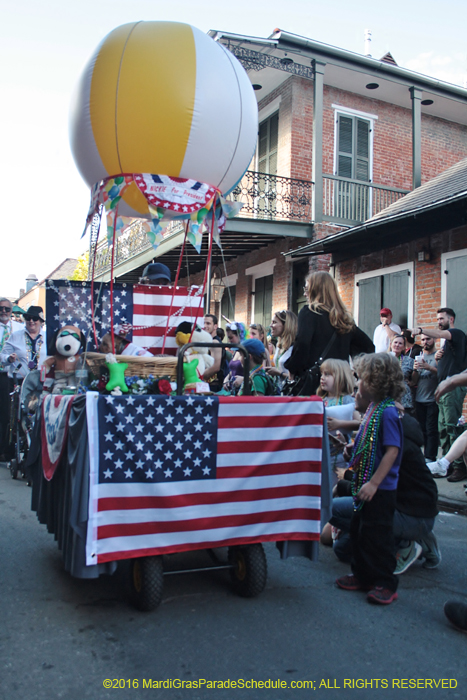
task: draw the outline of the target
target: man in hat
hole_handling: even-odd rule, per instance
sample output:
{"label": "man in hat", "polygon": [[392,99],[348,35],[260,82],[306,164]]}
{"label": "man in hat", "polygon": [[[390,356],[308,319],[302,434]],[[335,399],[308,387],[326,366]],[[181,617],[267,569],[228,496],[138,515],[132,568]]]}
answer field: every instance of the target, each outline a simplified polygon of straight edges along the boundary
{"label": "man in hat", "polygon": [[169,268],[165,265],[161,263],[150,263],[144,268],[142,276],[140,279],[140,284],[151,285],[165,285],[171,283],[171,274]]}
{"label": "man in hat", "polygon": [[380,310],[380,323],[376,328],[374,332],[373,342],[375,346],[375,352],[386,352],[389,348],[390,343],[393,337],[400,334],[401,330],[400,326],[392,322],[392,312],[389,308],[385,307]]}
{"label": "man in hat", "polygon": [[[7,449],[8,441],[7,441],[9,418],[10,405],[9,390],[8,373],[5,367],[0,362],[0,455],[3,456]],[[12,333],[23,328],[22,324],[12,319],[12,302],[8,299],[4,297],[0,299],[0,355],[3,351],[3,348]]]}

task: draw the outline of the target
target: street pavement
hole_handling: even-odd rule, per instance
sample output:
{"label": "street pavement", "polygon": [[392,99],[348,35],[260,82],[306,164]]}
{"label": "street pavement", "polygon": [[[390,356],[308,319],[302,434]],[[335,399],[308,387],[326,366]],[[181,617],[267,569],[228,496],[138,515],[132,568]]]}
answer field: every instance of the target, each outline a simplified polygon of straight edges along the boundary
{"label": "street pavement", "polygon": [[[125,594],[127,569],[124,563],[114,576],[85,581],[72,578],[64,571],[58,545],[30,509],[31,490],[23,480],[12,480],[4,464],[0,466],[1,603],[0,608],[0,698],[28,700],[92,700],[149,697],[166,700],[250,699],[285,700],[296,698],[378,700],[382,698],[410,700],[465,698],[467,693],[466,635],[452,628],[443,615],[443,602],[452,598],[467,602],[467,518],[441,510],[435,529],[443,556],[439,569],[428,572],[418,561],[400,579],[399,600],[388,607],[368,605],[364,593],[341,591],[333,585],[336,577],[349,571],[327,548],[321,548],[319,562],[312,563],[302,557],[281,561],[274,544],[266,544],[269,572],[266,590],[256,599],[243,599],[232,593],[226,572],[208,572],[166,577],[162,605],[152,613],[140,613],[130,606]],[[204,552],[177,556],[182,567],[206,561]],[[246,687],[209,688],[207,682],[239,682]],[[444,479],[438,481],[442,498],[448,498],[451,488]],[[259,682],[271,683],[287,683],[283,688],[247,687]],[[179,680],[193,684],[205,680],[201,688],[178,688]],[[462,504],[463,484],[456,484],[453,493]],[[313,690],[291,686],[313,680]],[[104,689],[104,680],[124,687]],[[164,681],[173,687],[157,688],[157,682]],[[419,685],[431,683],[427,690]]]}

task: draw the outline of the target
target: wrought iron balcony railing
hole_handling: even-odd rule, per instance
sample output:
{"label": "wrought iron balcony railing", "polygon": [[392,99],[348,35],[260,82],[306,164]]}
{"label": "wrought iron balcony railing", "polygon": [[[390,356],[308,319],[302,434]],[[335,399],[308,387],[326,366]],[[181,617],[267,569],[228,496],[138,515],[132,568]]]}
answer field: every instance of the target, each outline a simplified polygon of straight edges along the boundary
{"label": "wrought iron balcony railing", "polygon": [[362,223],[387,207],[408,193],[408,190],[393,188],[383,185],[376,185],[372,183],[328,175],[323,175],[323,220],[339,223],[354,225]]}
{"label": "wrought iron balcony railing", "polygon": [[244,203],[238,218],[250,218],[254,219],[311,222],[312,191],[313,183],[309,181],[290,178],[248,170],[228,198]]}

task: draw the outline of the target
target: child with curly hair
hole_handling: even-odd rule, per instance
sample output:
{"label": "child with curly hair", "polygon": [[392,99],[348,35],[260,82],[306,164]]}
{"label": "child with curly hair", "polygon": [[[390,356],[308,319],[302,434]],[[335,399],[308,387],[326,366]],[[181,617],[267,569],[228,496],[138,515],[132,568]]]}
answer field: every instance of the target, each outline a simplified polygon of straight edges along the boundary
{"label": "child with curly hair", "polygon": [[356,359],[354,366],[359,378],[359,393],[369,404],[356,437],[350,466],[354,472],[352,487],[354,506],[350,535],[352,547],[351,574],[336,579],[337,586],[345,590],[368,590],[367,600],[372,603],[388,605],[397,599],[397,577],[393,573],[396,567],[395,547],[393,531],[393,520],[396,502],[396,491],[403,444],[402,426],[394,401],[399,401],[405,390],[404,381],[400,365],[396,358],[386,353],[367,354]]}

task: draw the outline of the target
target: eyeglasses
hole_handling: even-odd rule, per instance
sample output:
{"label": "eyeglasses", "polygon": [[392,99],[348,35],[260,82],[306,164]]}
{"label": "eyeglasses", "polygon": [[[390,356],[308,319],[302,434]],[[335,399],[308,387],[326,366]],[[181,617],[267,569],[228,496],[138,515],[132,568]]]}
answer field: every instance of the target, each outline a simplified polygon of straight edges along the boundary
{"label": "eyeglasses", "polygon": [[12,308],[11,307],[1,306],[0,304],[0,312],[7,312],[11,313],[12,312]]}
{"label": "eyeglasses", "polygon": [[23,317],[26,322],[31,321],[37,322],[41,320],[39,317],[32,316],[28,314],[25,314]]}

